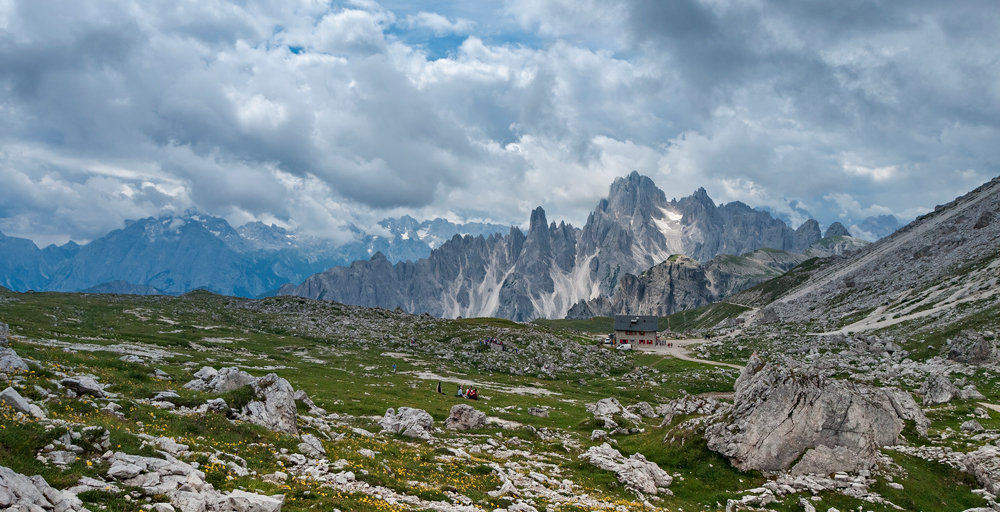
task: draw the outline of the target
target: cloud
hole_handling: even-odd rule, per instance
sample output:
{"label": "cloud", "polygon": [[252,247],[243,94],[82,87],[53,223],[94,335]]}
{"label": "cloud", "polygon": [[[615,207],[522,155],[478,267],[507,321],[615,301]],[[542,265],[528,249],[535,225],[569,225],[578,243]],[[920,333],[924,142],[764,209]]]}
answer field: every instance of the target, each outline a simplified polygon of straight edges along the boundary
{"label": "cloud", "polygon": [[1000,173],[1000,69],[996,65],[1000,28],[989,1],[882,3],[825,0],[806,4],[784,0],[749,2],[618,0],[608,1],[508,0],[496,9],[460,3],[288,0],[182,2],[9,0],[0,6],[0,232],[43,240],[91,240],[133,218],[192,209],[242,222],[264,219],[343,241],[347,225],[370,225],[387,215],[484,219],[523,225],[533,207],[543,205],[551,217],[581,225],[614,178],[635,170],[651,176],[669,197],[682,197],[703,186],[717,202],[742,201],[780,213],[796,224],[807,211],[825,225],[835,220],[857,223],[872,212],[892,212],[904,219],[946,202]]}
{"label": "cloud", "polygon": [[405,25],[411,28],[422,28],[431,30],[435,35],[440,36],[451,34],[466,34],[470,33],[476,24],[470,20],[459,18],[453,22],[444,16],[436,13],[422,11],[414,15],[410,15],[405,18]]}

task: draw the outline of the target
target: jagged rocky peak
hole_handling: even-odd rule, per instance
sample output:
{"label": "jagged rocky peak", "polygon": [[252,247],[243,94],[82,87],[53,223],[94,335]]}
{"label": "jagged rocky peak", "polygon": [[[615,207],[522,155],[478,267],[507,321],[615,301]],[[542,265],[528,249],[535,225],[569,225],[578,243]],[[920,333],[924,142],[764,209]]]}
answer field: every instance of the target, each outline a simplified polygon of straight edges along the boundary
{"label": "jagged rocky peak", "polygon": [[843,226],[840,222],[833,222],[827,229],[826,233],[824,234],[824,238],[836,236],[851,236],[851,235],[847,228]]}
{"label": "jagged rocky peak", "polygon": [[[803,253],[822,235],[815,219],[795,231],[783,222],[737,201],[717,206],[703,187],[687,198],[669,200],[650,178],[633,172],[612,182],[607,198],[601,200],[581,230],[564,223],[550,222],[541,206],[531,211],[527,235],[513,228],[507,236],[451,238],[424,259],[389,268],[382,262],[356,262],[350,269],[334,268],[310,278],[290,293],[352,304],[430,313],[443,317],[497,316],[517,320],[564,317],[573,304],[616,295],[620,279],[629,274],[636,275],[667,260],[673,255],[683,255],[687,260],[675,260],[678,267],[693,269],[693,274],[704,274],[698,263],[705,264],[718,255],[738,255],[765,248]],[[774,262],[747,261],[754,271],[719,269],[718,289],[698,290],[676,304],[699,302],[744,285],[749,278],[774,273]]]}
{"label": "jagged rocky peak", "polygon": [[655,183],[649,178],[634,171],[625,178],[617,178],[611,185],[608,198],[598,207],[609,213],[620,216],[630,217],[638,215],[643,215],[647,217],[663,217],[662,213],[658,212],[657,208],[667,203],[664,192],[656,187]]}
{"label": "jagged rocky peak", "polygon": [[816,241],[822,238],[822,233],[818,221],[813,219],[809,219],[800,226],[795,231],[796,246],[807,248]]}

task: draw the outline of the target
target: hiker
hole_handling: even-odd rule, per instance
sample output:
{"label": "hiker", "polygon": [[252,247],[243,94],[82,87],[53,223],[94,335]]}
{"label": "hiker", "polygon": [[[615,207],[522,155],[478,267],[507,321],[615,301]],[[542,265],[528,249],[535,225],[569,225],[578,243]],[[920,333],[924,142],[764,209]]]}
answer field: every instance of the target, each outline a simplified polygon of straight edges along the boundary
{"label": "hiker", "polygon": [[462,397],[464,396],[463,389],[461,385],[459,385],[458,388],[457,392],[456,397]]}
{"label": "hiker", "polygon": [[396,369],[397,367],[395,363],[394,363],[392,367],[393,372],[394,374],[396,373]]}

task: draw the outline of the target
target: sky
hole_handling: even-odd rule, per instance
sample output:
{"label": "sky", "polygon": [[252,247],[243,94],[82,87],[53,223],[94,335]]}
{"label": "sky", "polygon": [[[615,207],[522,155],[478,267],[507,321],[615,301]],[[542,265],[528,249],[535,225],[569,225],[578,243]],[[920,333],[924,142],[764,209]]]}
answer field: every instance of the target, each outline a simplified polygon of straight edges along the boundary
{"label": "sky", "polygon": [[0,0],[0,233],[33,239],[38,244],[90,241],[124,225],[125,220],[192,210],[225,218],[235,227],[255,219],[346,242],[351,224],[364,228],[390,215],[526,225],[532,208],[543,205],[550,219],[582,226],[613,180],[634,170],[651,177],[669,198],[686,196],[702,186],[718,204],[737,200],[782,214],[795,226],[811,216],[823,223],[857,224],[870,215],[895,214],[903,223],[1000,175],[1000,11],[994,1],[726,0],[353,0],[335,3],[311,0]]}

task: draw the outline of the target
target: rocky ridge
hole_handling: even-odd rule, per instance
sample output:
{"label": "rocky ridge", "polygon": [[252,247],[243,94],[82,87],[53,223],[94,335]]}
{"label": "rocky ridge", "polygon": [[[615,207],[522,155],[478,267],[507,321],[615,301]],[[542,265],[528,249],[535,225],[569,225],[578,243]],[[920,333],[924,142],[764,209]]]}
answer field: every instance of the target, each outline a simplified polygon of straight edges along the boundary
{"label": "rocky ridge", "polygon": [[527,235],[514,227],[507,236],[456,237],[433,251],[427,259],[394,265],[380,253],[345,268],[333,268],[309,278],[299,286],[284,286],[279,293],[388,309],[400,308],[411,313],[429,313],[443,318],[493,316],[523,321],[539,318],[561,318],[578,302],[615,294],[620,279],[629,273],[637,274],[679,253],[704,262],[720,254],[739,255],[766,248],[802,253],[822,236],[817,222],[813,220],[793,230],[768,214],[737,202],[717,206],[702,188],[687,198],[670,200],[647,178],[634,172],[626,178],[618,178],[611,186],[608,198],[601,201],[581,230],[562,223],[549,223],[541,207],[532,212]]}

